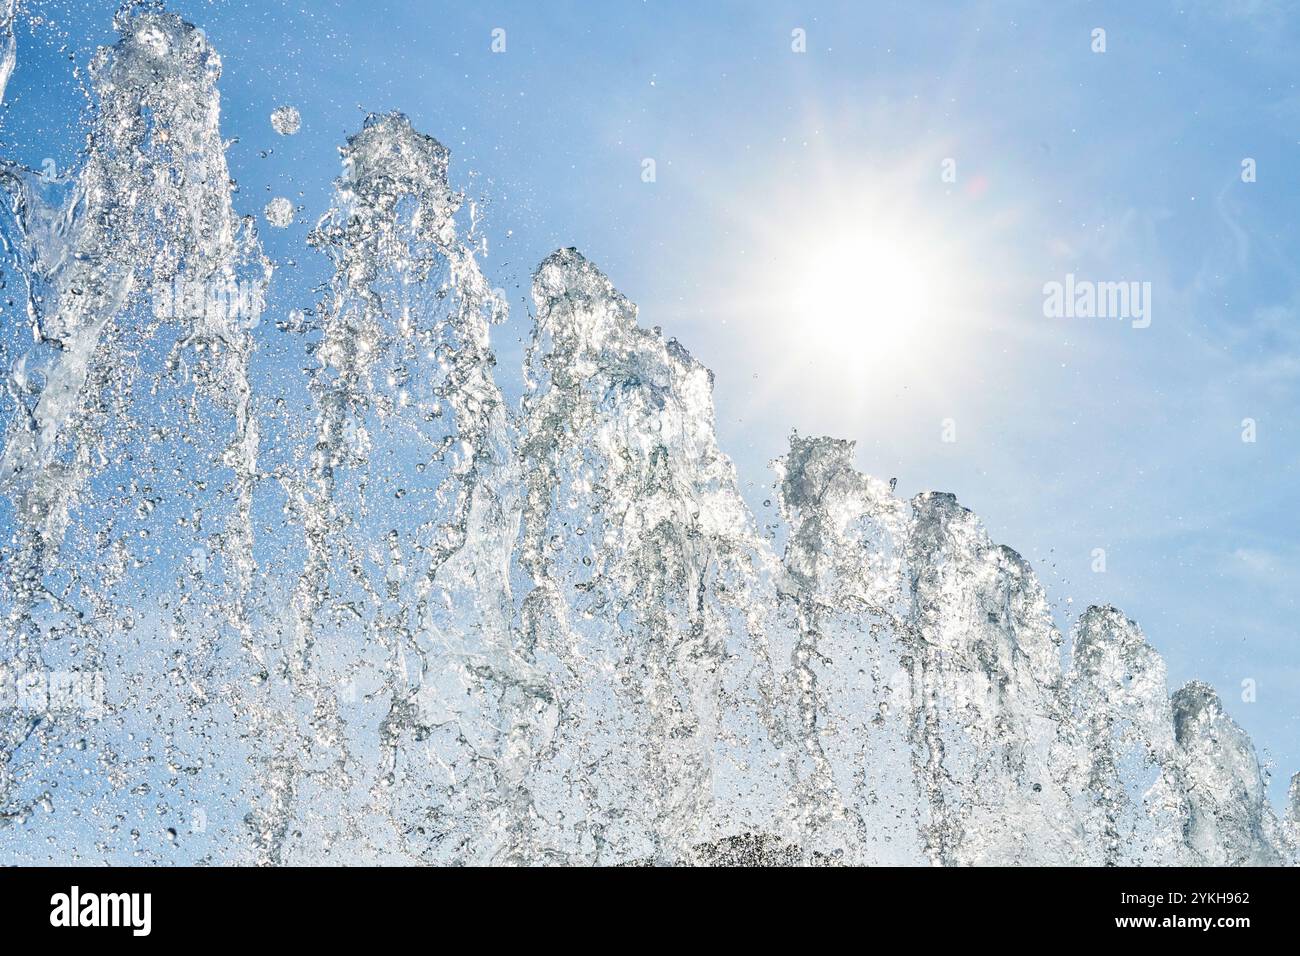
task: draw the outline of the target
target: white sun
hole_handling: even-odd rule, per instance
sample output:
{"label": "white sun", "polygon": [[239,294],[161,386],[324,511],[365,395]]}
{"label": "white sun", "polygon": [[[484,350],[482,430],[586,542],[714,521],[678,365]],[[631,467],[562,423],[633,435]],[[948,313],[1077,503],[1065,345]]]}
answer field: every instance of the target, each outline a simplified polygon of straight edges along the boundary
{"label": "white sun", "polygon": [[822,402],[850,403],[858,407],[912,390],[944,386],[960,368],[956,352],[972,355],[970,336],[983,277],[971,266],[967,236],[945,230],[943,221],[929,218],[924,201],[882,188],[818,197],[801,196],[782,217],[783,228],[766,231],[758,269],[751,268],[747,282],[752,292],[743,321],[764,368],[780,367],[783,380],[802,380],[804,391],[819,392]]}
{"label": "white sun", "polygon": [[837,230],[804,243],[790,260],[784,307],[792,332],[819,355],[852,353],[856,360],[897,361],[926,340],[944,318],[939,309],[948,286],[941,263],[930,261],[925,250],[903,235],[878,235],[865,223],[855,227]]}
{"label": "white sun", "polygon": [[860,430],[864,415],[899,421],[899,409],[917,417],[951,416],[955,403],[971,409],[971,395],[980,387],[996,383],[1006,355],[1009,296],[1028,286],[1008,253],[1018,211],[983,202],[984,187],[967,189],[943,182],[937,157],[948,155],[947,146],[934,145],[891,159],[869,150],[835,150],[824,142],[811,156],[766,179],[728,186],[729,246],[707,261],[716,269],[717,297],[708,317],[724,335],[721,360],[752,370],[744,400],[753,408],[791,407],[808,411],[809,428]]}

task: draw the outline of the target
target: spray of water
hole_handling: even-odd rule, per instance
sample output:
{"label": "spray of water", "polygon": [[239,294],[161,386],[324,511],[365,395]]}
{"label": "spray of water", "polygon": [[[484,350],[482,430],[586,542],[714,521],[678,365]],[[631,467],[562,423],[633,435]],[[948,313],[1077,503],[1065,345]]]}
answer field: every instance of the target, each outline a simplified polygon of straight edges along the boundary
{"label": "spray of water", "polygon": [[[251,219],[235,214],[219,121],[220,59],[196,28],[154,8],[118,14],[119,40],[90,66],[97,107],[81,166],[55,179],[5,163],[3,378],[0,461],[4,708],[0,711],[0,860],[15,861],[556,863],[1273,864],[1294,862],[1300,827],[1300,776],[1281,819],[1268,803],[1255,749],[1203,683],[1169,694],[1163,662],[1136,625],[1113,608],[1089,608],[1073,631],[1069,665],[1033,569],[945,493],[906,500],[854,468],[851,442],[794,435],[775,467],[785,550],[760,533],[713,431],[712,376],[682,345],[638,324],[636,308],[577,250],[558,250],[537,267],[521,406],[510,408],[498,387],[489,334],[506,310],[481,270],[444,147],[399,114],[371,116],[345,144],[333,201],[309,241],[333,271],[314,306],[287,320],[307,375],[295,418],[283,391],[252,385],[272,272]],[[0,9],[0,90],[15,66],[14,2]],[[53,674],[78,692],[55,700]]]}

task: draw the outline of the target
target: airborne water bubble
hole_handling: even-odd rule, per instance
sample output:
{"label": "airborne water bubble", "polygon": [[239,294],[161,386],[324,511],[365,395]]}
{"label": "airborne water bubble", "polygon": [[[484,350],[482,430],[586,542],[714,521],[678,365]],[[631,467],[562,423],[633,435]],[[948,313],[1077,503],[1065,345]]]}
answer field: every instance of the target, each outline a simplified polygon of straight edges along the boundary
{"label": "airborne water bubble", "polygon": [[286,228],[293,223],[295,216],[294,206],[290,200],[284,197],[275,197],[267,203],[264,209],[264,216],[271,225],[278,228]]}
{"label": "airborne water bubble", "polygon": [[284,137],[296,134],[300,130],[301,119],[299,111],[295,107],[288,105],[277,107],[271,114],[271,123],[276,132]]}

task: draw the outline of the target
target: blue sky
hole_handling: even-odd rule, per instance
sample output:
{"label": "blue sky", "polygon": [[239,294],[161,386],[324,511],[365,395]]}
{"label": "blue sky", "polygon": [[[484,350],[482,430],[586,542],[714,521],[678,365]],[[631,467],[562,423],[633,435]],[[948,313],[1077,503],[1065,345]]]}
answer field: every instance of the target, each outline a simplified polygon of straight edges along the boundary
{"label": "blue sky", "polygon": [[[719,432],[759,516],[790,429],[856,439],[862,469],[899,480],[899,493],[949,490],[1036,566],[1064,626],[1089,603],[1113,602],[1138,621],[1168,662],[1172,689],[1195,676],[1210,681],[1274,767],[1274,798],[1300,764],[1300,655],[1297,651],[1300,286],[1297,281],[1300,109],[1295,67],[1300,15],[1295,4],[1244,0],[1126,3],[661,3],[187,2],[168,5],[205,29],[224,59],[223,110],[241,211],[258,212],[272,195],[286,195],[303,208],[294,227],[262,233],[279,266],[274,302],[308,306],[326,265],[302,246],[306,230],[327,207],[341,143],[369,111],[400,109],[452,149],[452,181],[482,203],[489,280],[508,291],[515,316],[497,335],[501,387],[517,396],[529,272],[554,247],[575,244],[641,307],[642,321],[678,338],[715,372]],[[29,2],[55,24],[23,28],[2,132],[5,153],[39,168],[45,156],[70,165],[78,143],[71,67],[112,36],[108,3]],[[1096,281],[1151,281],[1152,324],[1044,317],[1042,285],[1070,273]],[[820,260],[835,265],[833,324],[810,324],[789,307]],[[876,256],[924,263],[907,281],[936,311],[912,317]],[[267,116],[282,103],[302,111],[301,134],[276,137]],[[492,29],[506,30],[506,52],[491,52]],[[1256,182],[1241,182],[1242,159],[1255,159]],[[806,30],[806,53],[790,49],[793,29]],[[1244,418],[1256,421],[1256,442],[1241,441]],[[1096,27],[1106,29],[1106,52],[1091,50]],[[955,422],[957,442],[941,441],[943,420]],[[955,160],[956,183],[941,179],[943,160]],[[1092,571],[1095,548],[1106,550],[1106,572]],[[644,159],[655,159],[655,181],[643,182]],[[1255,701],[1242,700],[1242,681],[1255,681]]]}

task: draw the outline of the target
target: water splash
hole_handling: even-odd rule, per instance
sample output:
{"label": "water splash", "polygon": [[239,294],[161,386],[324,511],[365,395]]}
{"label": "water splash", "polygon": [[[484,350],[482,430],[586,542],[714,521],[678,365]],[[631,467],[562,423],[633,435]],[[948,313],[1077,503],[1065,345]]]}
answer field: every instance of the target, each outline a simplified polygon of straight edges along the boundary
{"label": "water splash", "polygon": [[[35,176],[8,166],[4,180],[17,214],[5,226],[13,269],[26,285],[25,349],[13,337],[0,483],[13,508],[13,546],[6,552],[7,675],[20,680],[67,672],[108,677],[107,699],[89,707],[51,719],[48,712],[7,711],[4,813],[22,819],[32,804],[105,821],[93,850],[153,855],[155,847],[138,839],[145,800],[161,775],[173,774],[172,797],[149,808],[165,818],[206,785],[221,716],[211,705],[231,677],[220,634],[249,635],[249,595],[254,574],[250,512],[259,438],[246,369],[254,345],[243,317],[257,310],[269,274],[251,222],[234,214],[218,119],[220,60],[198,31],[175,16],[153,12],[119,17],[120,42],[95,56],[90,72],[99,101],[86,155],[61,203],[47,203]],[[171,294],[181,276],[191,289],[244,289],[242,309],[176,300]]]}
{"label": "water splash", "polygon": [[286,228],[294,222],[295,212],[292,202],[285,197],[275,197],[266,204],[263,213],[269,224],[277,228]]}
{"label": "water splash", "polygon": [[305,533],[305,562],[294,593],[295,622],[287,672],[298,693],[311,702],[312,726],[304,739],[306,779],[322,778],[324,791],[305,800],[328,848],[335,846],[339,804],[353,808],[343,821],[360,834],[371,804],[383,812],[396,843],[375,832],[364,835],[371,855],[395,845],[423,860],[486,863],[499,848],[497,800],[512,801],[521,735],[514,727],[534,705],[535,680],[512,650],[508,559],[515,523],[505,404],[492,379],[488,327],[504,318],[504,305],[482,277],[468,245],[458,238],[454,216],[461,200],[448,186],[448,151],[398,114],[371,117],[343,150],[344,174],[337,183],[335,204],[310,238],[334,262],[334,276],[320,307],[310,391],[318,412],[307,473],[287,484]]}
{"label": "water splash", "polygon": [[286,136],[294,135],[299,131],[301,124],[301,117],[299,112],[295,107],[286,105],[279,107],[272,111],[270,121],[273,128],[279,135]]}
{"label": "water splash", "polygon": [[1270,866],[1285,863],[1291,855],[1285,836],[1267,800],[1260,765],[1248,736],[1225,712],[1213,688],[1195,680],[1179,690],[1173,697],[1174,725],[1178,746],[1189,780],[1186,796],[1190,811],[1185,837],[1188,846],[1199,862],[1211,865],[1235,865]]}
{"label": "water splash", "polygon": [[[562,248],[538,266],[521,407],[512,410],[498,387],[489,331],[506,313],[476,260],[475,214],[451,186],[449,151],[398,113],[372,116],[344,146],[333,201],[308,238],[333,269],[317,303],[279,324],[298,346],[307,384],[254,380],[270,271],[251,218],[237,215],[220,131],[219,58],[196,28],[152,7],[118,14],[119,41],[91,64],[98,104],[81,167],[56,182],[5,163],[4,280],[22,302],[4,311],[0,521],[5,522],[0,675],[7,683],[56,672],[104,679],[93,706],[0,709],[0,860],[13,861],[568,863],[1293,864],[1300,821],[1300,775],[1281,820],[1265,800],[1264,775],[1251,743],[1207,686],[1195,682],[1169,698],[1163,662],[1136,625],[1114,608],[1088,608],[1073,631],[1068,667],[1043,589],[1025,559],[996,543],[952,495],[927,493],[908,501],[854,467],[852,442],[796,435],[775,467],[785,546],[779,556],[759,530],[714,433],[711,373],[680,344],[638,324],[636,308],[578,251]],[[0,14],[0,88],[15,58],[12,2]]]}
{"label": "water splash", "polygon": [[[636,325],[634,308],[595,267],[574,250],[560,250],[541,263],[533,283],[536,325],[527,365],[519,454],[526,488],[518,563],[528,589],[521,597],[521,641],[546,671],[561,700],[558,726],[532,776],[538,815],[548,824],[545,846],[563,858],[597,862],[688,861],[696,844],[728,833],[759,811],[742,778],[776,757],[760,726],[761,690],[772,685],[763,629],[762,544],[736,486],[734,468],[717,447],[712,428],[711,374],[677,343]],[[721,806],[710,798],[717,788],[734,793],[735,803]]]}
{"label": "water splash", "polygon": [[1072,665],[1065,684],[1072,728],[1087,762],[1077,769],[1075,779],[1086,784],[1080,795],[1086,849],[1098,865],[1149,865],[1189,862],[1183,840],[1189,821],[1186,773],[1175,749],[1173,713],[1167,688],[1164,661],[1146,641],[1138,626],[1113,607],[1090,608],[1082,615],[1074,632]]}
{"label": "water splash", "polygon": [[918,753],[912,736],[916,697],[905,556],[909,511],[884,483],[855,471],[852,443],[828,438],[803,438],[795,434],[788,454],[776,462],[780,509],[790,528],[783,562],[788,575],[783,594],[797,639],[790,656],[787,698],[794,706],[789,754],[795,799],[793,839],[809,851],[855,863],[913,863],[925,860],[920,826],[928,815],[913,780]]}
{"label": "water splash", "polygon": [[5,91],[16,64],[17,56],[17,43],[15,33],[15,26],[18,9],[18,0],[5,0],[4,6],[0,8],[0,103],[3,103]]}

